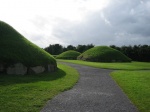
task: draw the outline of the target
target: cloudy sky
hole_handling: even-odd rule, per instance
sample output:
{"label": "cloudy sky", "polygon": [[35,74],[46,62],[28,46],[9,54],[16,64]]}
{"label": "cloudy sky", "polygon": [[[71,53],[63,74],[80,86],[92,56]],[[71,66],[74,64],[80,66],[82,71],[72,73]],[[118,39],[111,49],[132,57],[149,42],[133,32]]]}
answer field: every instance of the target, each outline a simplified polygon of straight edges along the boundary
{"label": "cloudy sky", "polygon": [[123,45],[146,44],[150,45],[150,0],[0,0],[0,20],[1,20],[11,25],[29,40],[43,48],[48,46],[50,44],[54,44],[58,43],[65,46],[70,45],[70,44],[75,46],[79,44],[84,44],[105,45],[116,45],[121,46]]}

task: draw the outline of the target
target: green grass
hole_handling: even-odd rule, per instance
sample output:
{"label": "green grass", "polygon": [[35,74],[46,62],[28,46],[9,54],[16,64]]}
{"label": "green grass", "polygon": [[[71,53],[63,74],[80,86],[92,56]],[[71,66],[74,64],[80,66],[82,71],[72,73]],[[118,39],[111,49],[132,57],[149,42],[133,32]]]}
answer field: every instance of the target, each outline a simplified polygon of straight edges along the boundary
{"label": "green grass", "polygon": [[113,78],[119,85],[127,95],[138,108],[140,112],[150,112],[150,71],[114,71],[116,72],[112,72],[111,75]]}
{"label": "green grass", "polygon": [[114,49],[107,46],[99,46],[92,48],[86,51],[79,56],[78,57],[79,60],[83,60],[95,62],[131,62],[131,59],[126,56],[119,51]]}
{"label": "green grass", "polygon": [[66,65],[59,64],[58,67],[59,68],[57,72],[51,73],[45,73],[37,75],[28,75],[24,76],[10,75],[0,75],[0,111],[3,112],[39,112],[49,99],[50,99],[56,95],[61,92],[69,89],[73,87],[73,86],[77,81],[79,77],[79,76],[78,72],[74,69]]}
{"label": "green grass", "polygon": [[80,53],[76,51],[70,50],[65,52],[64,52],[60,54],[55,58],[60,59],[72,59],[76,60],[77,58],[81,53]]}
{"label": "green grass", "polygon": [[56,60],[48,53],[34,44],[32,43],[24,37],[12,27],[9,25],[1,21],[0,22],[0,63],[4,63],[11,64],[19,62],[22,63],[27,66],[32,66],[43,65],[52,64],[56,65]]}
{"label": "green grass", "polygon": [[109,63],[95,62],[90,62],[79,60],[59,60],[61,59],[57,60],[57,61],[68,62],[76,64],[87,65],[85,66],[90,66],[98,68],[112,69],[119,70],[150,70],[150,63],[142,62],[138,62],[124,63]]}
{"label": "green grass", "polygon": [[55,58],[59,55],[51,55]]}

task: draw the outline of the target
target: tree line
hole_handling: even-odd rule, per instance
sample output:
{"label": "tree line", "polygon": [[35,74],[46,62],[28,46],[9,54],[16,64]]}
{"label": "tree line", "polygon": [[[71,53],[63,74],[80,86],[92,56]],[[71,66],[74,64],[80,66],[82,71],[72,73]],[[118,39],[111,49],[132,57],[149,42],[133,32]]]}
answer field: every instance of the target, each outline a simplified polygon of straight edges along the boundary
{"label": "tree line", "polygon": [[[113,45],[108,46],[110,47],[120,51],[121,52],[130,58],[134,61],[137,61],[150,62],[150,45],[138,45],[130,46],[132,45],[126,46],[121,46],[121,47]],[[83,45],[76,45],[78,46],[69,45],[66,47],[63,46],[59,44],[55,44],[51,45],[51,43],[48,47],[44,48],[44,50],[53,55],[58,55],[63,52],[70,50],[74,50],[79,52],[82,53],[87,50],[94,47],[96,45],[91,44]]]}
{"label": "tree line", "polygon": [[124,54],[130,58],[134,61],[137,61],[150,62],[150,45],[141,45],[127,46],[123,46],[119,47],[114,45],[109,46],[111,47],[122,52]]}
{"label": "tree line", "polygon": [[47,47],[43,49],[53,55],[58,55],[63,52],[70,50],[74,50],[79,52],[82,53],[87,50],[94,47],[94,45],[93,44],[81,45],[76,46],[76,47],[72,45],[67,45],[69,46],[65,47],[59,44],[55,44],[51,45],[51,44]]}

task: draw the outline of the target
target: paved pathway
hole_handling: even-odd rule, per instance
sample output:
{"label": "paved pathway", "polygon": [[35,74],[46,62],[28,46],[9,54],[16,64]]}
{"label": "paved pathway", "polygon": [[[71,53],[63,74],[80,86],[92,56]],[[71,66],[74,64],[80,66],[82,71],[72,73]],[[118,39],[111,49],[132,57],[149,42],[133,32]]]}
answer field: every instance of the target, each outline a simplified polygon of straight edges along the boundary
{"label": "paved pathway", "polygon": [[70,90],[64,92],[58,95],[48,102],[45,107],[40,111],[42,112],[138,112],[138,110],[136,108],[130,101],[118,86],[112,79],[109,75],[112,71],[110,70],[96,68],[79,65],[73,64],[67,64],[77,69],[80,74],[80,78],[78,83]]}

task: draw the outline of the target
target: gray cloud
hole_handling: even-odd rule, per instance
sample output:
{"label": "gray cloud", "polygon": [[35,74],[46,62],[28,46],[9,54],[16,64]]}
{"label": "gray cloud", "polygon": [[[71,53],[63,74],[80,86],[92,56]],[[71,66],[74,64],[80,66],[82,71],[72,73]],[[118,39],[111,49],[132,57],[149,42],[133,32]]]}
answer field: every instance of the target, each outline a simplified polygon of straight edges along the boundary
{"label": "gray cloud", "polygon": [[142,37],[149,36],[150,36],[150,31],[148,30],[150,27],[149,21],[150,19],[150,4],[149,6],[150,2],[149,1],[145,1],[143,2],[139,0],[127,0],[123,1],[117,1],[112,3],[111,7],[104,10],[106,17],[109,18],[110,22],[115,26],[121,31],[126,31],[127,33],[134,34],[138,34],[144,36]]}
{"label": "gray cloud", "polygon": [[150,44],[150,22],[149,24],[150,16],[150,1],[148,0],[119,0],[112,0],[108,6],[104,9],[93,13],[93,12],[88,14],[83,20],[84,21],[74,23],[69,21],[62,20],[58,20],[61,22],[53,29],[53,36],[57,37],[63,41],[63,43],[76,45],[81,44],[87,44],[92,43],[98,45],[113,45],[111,44],[120,45],[124,45],[145,44]]}
{"label": "gray cloud", "polygon": [[37,15],[31,20],[30,20],[33,25],[34,26],[38,29],[40,29],[44,30],[45,29],[47,24],[49,24],[49,23],[48,19],[38,15]]}

